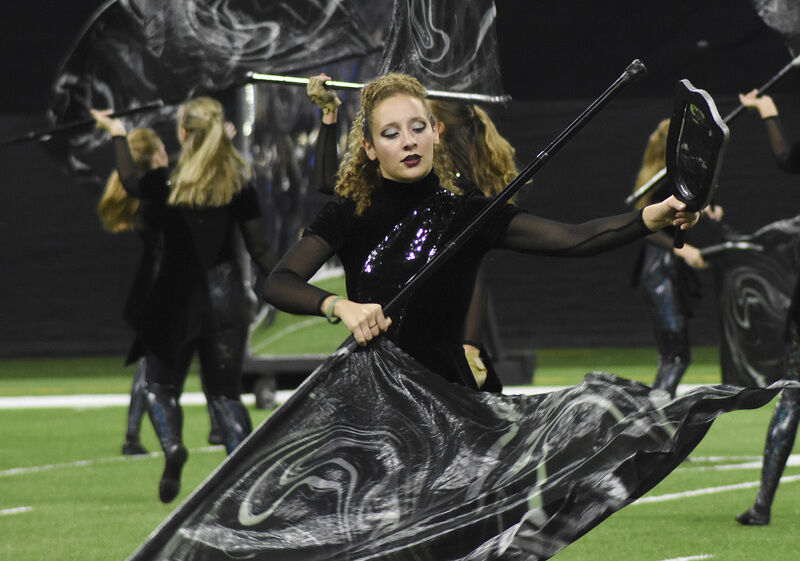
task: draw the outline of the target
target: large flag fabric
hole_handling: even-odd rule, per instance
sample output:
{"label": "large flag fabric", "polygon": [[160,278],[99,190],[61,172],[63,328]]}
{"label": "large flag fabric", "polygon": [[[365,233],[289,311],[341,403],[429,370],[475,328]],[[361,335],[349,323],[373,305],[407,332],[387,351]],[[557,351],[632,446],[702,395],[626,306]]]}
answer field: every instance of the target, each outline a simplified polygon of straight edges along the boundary
{"label": "large flag fabric", "polygon": [[449,383],[428,370],[383,338],[350,355],[334,355],[240,446],[130,557],[130,561],[165,559],[173,561],[246,559],[294,561],[441,560],[546,560],[614,512],[636,500],[680,464],[702,438],[717,415],[731,410],[759,407],[769,402],[783,387],[751,388],[708,386],[672,400],[666,392],[607,374],[592,373],[578,386],[534,396],[489,394]]}
{"label": "large flag fabric", "polygon": [[493,0],[396,0],[392,25],[385,43],[380,75],[391,71],[409,74],[418,78],[427,89],[460,92],[470,92],[496,96],[503,95],[495,28],[496,10]]}
{"label": "large flag fabric", "polygon": [[753,6],[759,16],[767,26],[780,35],[794,58],[800,53],[800,3],[796,0],[751,0]]}
{"label": "large flag fabric", "polygon": [[787,316],[800,265],[800,216],[767,224],[751,235],[728,235],[730,241],[739,243],[730,249],[706,257],[713,266],[719,308],[721,332],[720,361],[724,383],[746,386],[765,386],[785,375],[784,355]]}
{"label": "large flag fabric", "polygon": [[[65,59],[53,83],[53,97],[48,115],[53,126],[90,118],[89,108],[110,108],[120,111],[156,102],[176,105],[194,96],[217,92],[244,83],[248,72],[279,73],[298,73],[333,61],[362,56],[379,48],[361,22],[357,6],[348,0],[280,0],[267,2],[216,0],[120,0],[107,3],[95,14]],[[81,159],[106,141],[106,136],[91,128],[69,136],[68,150],[76,167]],[[152,125],[157,119],[153,112],[129,119],[133,126]],[[174,108],[167,107],[162,112],[162,118],[174,117]]]}

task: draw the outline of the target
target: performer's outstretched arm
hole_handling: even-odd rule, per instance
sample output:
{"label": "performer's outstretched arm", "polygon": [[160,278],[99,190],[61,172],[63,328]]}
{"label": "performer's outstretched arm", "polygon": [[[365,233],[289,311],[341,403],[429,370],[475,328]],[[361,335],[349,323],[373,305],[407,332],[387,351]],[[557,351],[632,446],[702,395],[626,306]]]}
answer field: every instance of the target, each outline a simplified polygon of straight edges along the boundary
{"label": "performer's outstretched arm", "polygon": [[518,251],[535,254],[582,257],[595,255],[623,245],[670,225],[686,229],[694,225],[698,218],[698,213],[685,212],[686,205],[672,196],[660,203],[649,205],[640,211],[633,211],[617,216],[602,218],[579,224],[569,224],[545,219],[525,213],[518,213],[511,220],[508,228],[501,242],[501,247]]}

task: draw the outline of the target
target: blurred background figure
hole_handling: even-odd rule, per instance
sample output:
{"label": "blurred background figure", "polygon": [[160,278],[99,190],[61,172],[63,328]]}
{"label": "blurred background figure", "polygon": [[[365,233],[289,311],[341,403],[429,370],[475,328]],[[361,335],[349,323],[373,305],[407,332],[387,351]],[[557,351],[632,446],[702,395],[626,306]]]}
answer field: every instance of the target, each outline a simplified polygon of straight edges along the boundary
{"label": "blurred background figure", "polygon": [[252,262],[267,276],[278,257],[260,233],[258,195],[249,182],[250,170],[226,133],[222,105],[214,99],[201,97],[188,102],[179,107],[177,132],[182,148],[174,173],[163,166],[141,175],[135,164],[125,138],[125,128],[121,120],[109,118],[109,111],[92,111],[98,126],[113,135],[116,165],[123,186],[130,196],[151,202],[162,215],[164,246],[162,262],[142,308],[138,329],[147,359],[146,379],[148,412],[165,454],[165,465],[159,487],[159,496],[163,502],[173,501],[180,489],[180,473],[188,455],[182,440],[182,412],[178,402],[191,360],[197,354],[207,399],[223,432],[226,450],[230,453],[252,430],[249,414],[240,399],[242,366],[253,302],[234,244],[234,230],[240,230]]}
{"label": "blurred background figure", "polygon": [[[771,508],[780,479],[795,441],[800,414],[800,390],[788,388],[782,391],[767,431],[760,485],[755,502],[749,509],[736,516],[736,520],[743,525],[767,525],[770,521]],[[787,143],[783,133],[776,106],[771,96],[758,96],[758,91],[754,90],[745,95],[740,95],[740,100],[743,105],[758,112],[765,125],[769,140],[770,147],[779,167],[789,173],[800,173],[800,142]],[[786,322],[786,344],[784,357],[785,371],[784,379],[800,380],[800,283],[796,281]]]}
{"label": "blurred background figure", "polygon": [[[690,300],[700,294],[699,280],[691,269],[705,269],[707,265],[699,249],[687,242],[680,248],[673,248],[673,228],[669,227],[647,237],[643,248],[637,260],[633,275],[634,284],[640,286],[649,312],[658,351],[658,369],[652,387],[662,389],[674,396],[681,379],[690,364],[691,356],[688,325],[691,312]],[[633,191],[635,192],[649,181],[666,166],[666,147],[670,119],[663,119],[650,135]],[[671,192],[671,185],[666,180],[639,199],[636,208],[642,208],[654,200],[661,200]],[[720,221],[723,212],[720,206],[712,206],[705,213],[714,220]]]}

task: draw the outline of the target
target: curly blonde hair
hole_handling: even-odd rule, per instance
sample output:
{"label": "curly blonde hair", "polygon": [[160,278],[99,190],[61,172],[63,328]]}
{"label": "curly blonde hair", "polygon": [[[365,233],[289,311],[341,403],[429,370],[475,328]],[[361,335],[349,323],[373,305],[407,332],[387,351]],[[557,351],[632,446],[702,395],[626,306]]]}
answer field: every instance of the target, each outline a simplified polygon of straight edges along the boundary
{"label": "curly blonde hair", "polygon": [[[118,172],[114,171],[109,176],[103,193],[98,204],[97,211],[103,226],[107,231],[114,233],[136,229],[139,225],[137,219],[137,213],[139,206],[139,200],[128,196],[122,185]],[[139,170],[143,173],[150,170],[153,156],[160,148],[162,144],[161,140],[154,130],[147,128],[136,128],[127,135],[127,140],[133,159]]]}
{"label": "curly blonde hair", "polygon": [[452,161],[455,170],[475,185],[487,196],[494,196],[505,188],[518,174],[515,159],[515,150],[511,145],[499,132],[486,111],[477,105],[445,100],[430,100],[429,104],[435,118],[445,125],[445,131],[440,136],[440,140]]}
{"label": "curly blonde hair", "polygon": [[[670,119],[663,119],[649,137],[647,146],[643,156],[642,165],[638,174],[634,188],[634,192],[645,184],[657,173],[665,167],[666,163],[666,148]],[[642,208],[649,204],[654,194],[652,190],[637,201],[636,208]]]}
{"label": "curly blonde hair", "polygon": [[[380,177],[379,162],[368,158],[362,142],[365,139],[372,143],[371,126],[372,114],[376,106],[385,99],[397,95],[406,95],[421,100],[428,111],[429,125],[434,128],[435,121],[425,98],[425,89],[417,79],[404,74],[389,73],[366,84],[361,91],[361,105],[355,117],[348,138],[348,147],[339,168],[335,190],[337,195],[351,199],[356,202],[356,214],[360,215],[371,205],[371,194]],[[434,145],[433,165],[439,177],[441,186],[457,193],[458,190],[453,183],[452,163],[440,145]]]}
{"label": "curly blonde hair", "polygon": [[250,177],[250,169],[244,158],[238,152],[225,132],[224,115],[222,105],[214,99],[207,97],[199,97],[187,102],[180,107],[177,115],[179,138],[184,130],[185,136],[182,141],[182,150],[175,170],[172,175],[172,187],[168,200],[170,205],[207,206],[222,206],[230,202],[234,195],[239,192]]}

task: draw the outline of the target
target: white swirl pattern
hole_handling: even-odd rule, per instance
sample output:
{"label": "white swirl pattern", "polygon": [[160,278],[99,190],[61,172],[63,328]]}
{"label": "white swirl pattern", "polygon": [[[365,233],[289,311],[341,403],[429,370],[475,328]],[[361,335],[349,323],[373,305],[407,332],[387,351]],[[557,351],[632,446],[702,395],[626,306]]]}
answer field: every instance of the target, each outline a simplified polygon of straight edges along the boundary
{"label": "white swirl pattern", "polygon": [[192,559],[411,559],[546,559],[615,511],[639,497],[679,464],[697,443],[718,414],[733,409],[755,407],[768,402],[780,389],[745,389],[722,386],[708,387],[673,400],[664,392],[602,373],[589,374],[582,385],[538,396],[508,396],[475,392],[446,382],[427,371],[385,339],[314,376],[317,382],[273,424],[268,421],[235,452],[206,486],[204,501],[196,503],[162,545],[158,555],[177,561]]}

